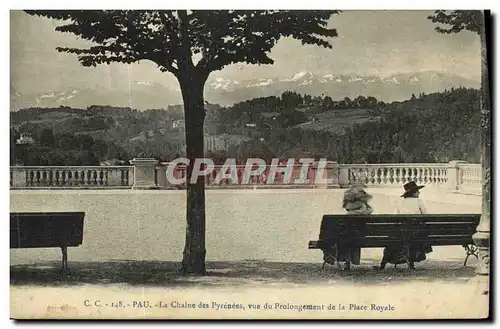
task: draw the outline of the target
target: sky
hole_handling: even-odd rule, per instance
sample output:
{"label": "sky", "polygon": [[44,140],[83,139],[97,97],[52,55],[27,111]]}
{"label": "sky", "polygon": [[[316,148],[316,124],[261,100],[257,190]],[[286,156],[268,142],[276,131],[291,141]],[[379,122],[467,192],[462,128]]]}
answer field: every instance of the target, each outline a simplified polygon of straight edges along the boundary
{"label": "sky", "polygon": [[[284,38],[276,44],[269,56],[275,60],[275,65],[256,65],[234,64],[211,74],[210,80],[220,77],[235,80],[244,80],[258,78],[290,77],[299,72],[387,76],[392,74],[425,71],[440,71],[476,80],[480,80],[480,44],[478,35],[468,32],[451,35],[438,34],[434,29],[435,25],[426,18],[432,11],[371,11],[362,10],[358,11],[346,11],[332,17],[328,25],[337,29],[339,37],[329,39],[334,49],[327,49],[314,46],[302,46],[299,41]],[[169,73],[161,73],[153,63],[146,61],[130,65],[121,64],[101,65],[94,68],[87,68],[79,65],[76,56],[57,52],[55,48],[59,46],[72,46],[82,44],[74,35],[53,31],[57,23],[49,19],[31,16],[19,11],[11,11],[10,33],[11,89],[19,93],[41,93],[49,91],[61,91],[73,88],[92,88],[107,87],[126,88],[130,80],[141,81],[149,81],[168,86],[177,85],[174,76]]]}

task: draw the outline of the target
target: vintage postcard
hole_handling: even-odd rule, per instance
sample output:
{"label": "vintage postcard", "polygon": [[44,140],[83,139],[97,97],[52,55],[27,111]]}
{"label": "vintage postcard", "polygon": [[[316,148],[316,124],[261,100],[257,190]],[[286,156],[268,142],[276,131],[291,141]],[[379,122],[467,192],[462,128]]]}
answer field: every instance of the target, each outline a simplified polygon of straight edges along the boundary
{"label": "vintage postcard", "polygon": [[486,319],[490,317],[490,87],[490,11],[475,10],[10,10],[10,319]]}

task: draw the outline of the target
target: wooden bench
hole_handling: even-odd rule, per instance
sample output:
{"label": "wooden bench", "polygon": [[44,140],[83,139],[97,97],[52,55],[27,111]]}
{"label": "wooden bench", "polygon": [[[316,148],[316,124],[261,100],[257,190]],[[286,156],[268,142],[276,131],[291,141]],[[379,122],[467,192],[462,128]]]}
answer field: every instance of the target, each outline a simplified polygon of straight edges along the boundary
{"label": "wooden bench", "polygon": [[[381,248],[391,246],[403,246],[408,249],[418,244],[427,243],[433,246],[459,245],[464,247],[466,254],[464,266],[466,266],[468,258],[472,255],[477,258],[477,249],[471,237],[475,232],[480,219],[480,214],[433,214],[417,215],[395,214],[379,214],[377,215],[327,215],[323,216],[320,229],[319,240],[315,241],[309,241],[309,249],[333,250],[337,247],[348,246],[364,248]],[[323,268],[328,261],[324,261]]]}
{"label": "wooden bench", "polygon": [[67,257],[67,248],[79,246],[83,243],[83,236],[84,212],[53,212],[49,213],[39,212],[15,212],[10,214],[10,249],[25,248],[49,248],[56,247],[61,248],[62,255],[61,272],[68,270]]}

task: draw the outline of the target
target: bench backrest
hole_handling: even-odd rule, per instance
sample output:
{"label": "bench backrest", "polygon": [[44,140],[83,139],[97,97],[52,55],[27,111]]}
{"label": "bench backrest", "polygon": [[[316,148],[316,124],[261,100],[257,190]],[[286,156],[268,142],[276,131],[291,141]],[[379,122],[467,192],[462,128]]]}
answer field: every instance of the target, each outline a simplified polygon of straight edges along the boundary
{"label": "bench backrest", "polygon": [[343,244],[347,243],[367,247],[382,247],[403,242],[414,244],[424,242],[434,245],[450,245],[473,244],[472,238],[480,219],[480,214],[432,214],[418,215],[396,214],[380,214],[378,215],[325,215],[322,220],[319,240],[328,241],[328,244],[336,243]]}
{"label": "bench backrest", "polygon": [[60,247],[64,245],[69,247],[82,245],[83,240],[83,227],[85,212],[54,212],[50,213],[36,212],[28,212],[18,213],[10,213],[10,248],[27,248]]}

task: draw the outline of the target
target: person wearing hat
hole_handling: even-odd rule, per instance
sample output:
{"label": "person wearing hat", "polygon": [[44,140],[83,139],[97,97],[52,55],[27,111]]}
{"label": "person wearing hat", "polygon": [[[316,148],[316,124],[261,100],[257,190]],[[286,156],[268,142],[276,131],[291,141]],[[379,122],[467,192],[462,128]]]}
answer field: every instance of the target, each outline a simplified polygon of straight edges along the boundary
{"label": "person wearing hat", "polygon": [[[342,207],[346,210],[348,215],[368,215],[372,213],[374,209],[369,205],[369,201],[373,197],[364,190],[365,185],[355,185],[345,191],[342,203]],[[350,270],[351,264],[360,265],[360,257],[361,247],[345,246],[338,246],[336,258],[337,262],[344,262],[344,270]]]}
{"label": "person wearing hat", "polygon": [[420,193],[420,189],[426,187],[422,185],[417,185],[413,180],[403,185],[404,190],[405,190],[401,197],[404,198],[399,204],[397,208],[398,213],[405,214],[421,214],[428,213],[423,203],[419,197]]}
{"label": "person wearing hat", "polygon": [[353,185],[350,189],[346,190],[344,194],[342,207],[347,211],[347,214],[359,214],[361,215],[366,214],[370,214],[373,212],[373,208],[369,205],[369,201],[373,197],[364,190],[367,185]]}
{"label": "person wearing hat", "polygon": [[[413,247],[408,254],[406,246],[393,246],[384,248],[383,257],[380,266],[375,268],[383,270],[388,262],[395,265],[395,267],[399,264],[407,263],[410,269],[415,269],[414,263],[422,261],[426,259],[426,254],[432,252],[432,246],[426,244],[419,245],[421,246]],[[413,181],[411,181],[403,185],[405,192],[400,196],[404,199],[397,205],[396,210],[397,214],[426,214],[427,212],[424,204],[420,198],[419,200],[420,190],[426,186],[418,185]]]}

